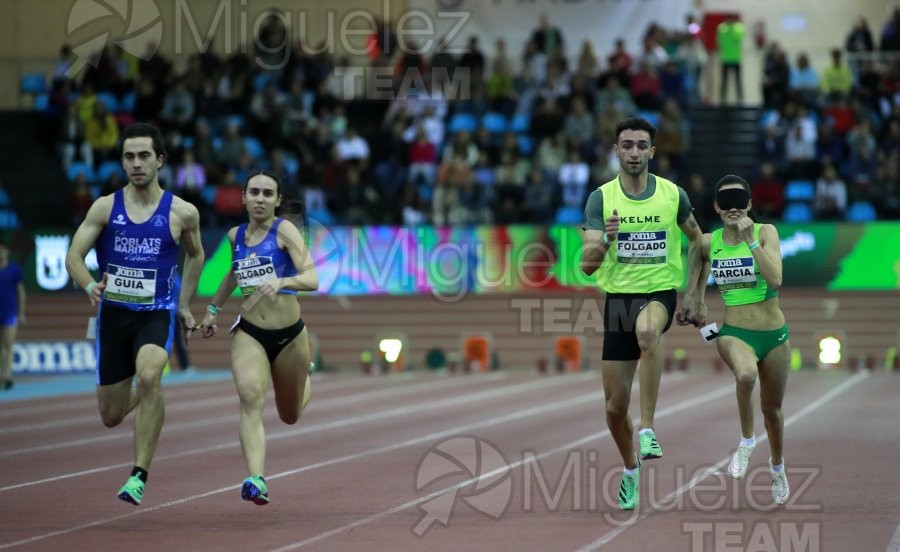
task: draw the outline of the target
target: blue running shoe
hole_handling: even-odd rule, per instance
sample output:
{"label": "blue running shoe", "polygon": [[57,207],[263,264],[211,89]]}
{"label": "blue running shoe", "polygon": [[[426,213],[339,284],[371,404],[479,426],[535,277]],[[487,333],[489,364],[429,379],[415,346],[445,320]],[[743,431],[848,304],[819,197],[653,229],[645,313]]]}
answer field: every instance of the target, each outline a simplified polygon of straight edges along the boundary
{"label": "blue running shoe", "polygon": [[241,496],[243,500],[251,501],[257,505],[265,505],[269,503],[267,486],[262,476],[250,476],[244,480],[241,490]]}

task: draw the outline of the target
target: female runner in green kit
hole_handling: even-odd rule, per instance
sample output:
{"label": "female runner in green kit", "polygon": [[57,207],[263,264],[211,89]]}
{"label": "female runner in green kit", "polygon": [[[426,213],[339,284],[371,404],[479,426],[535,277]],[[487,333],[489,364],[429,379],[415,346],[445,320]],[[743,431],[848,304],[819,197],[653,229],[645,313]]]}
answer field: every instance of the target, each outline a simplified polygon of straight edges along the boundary
{"label": "female runner in green kit", "polygon": [[737,398],[741,429],[741,440],[728,468],[728,474],[739,480],[745,475],[755,443],[752,392],[758,377],[760,384],[760,402],[771,450],[770,465],[773,481],[772,492],[775,503],[784,505],[790,497],[782,453],[784,422],[782,406],[790,364],[789,332],[778,302],[778,290],[782,283],[782,263],[778,233],[773,225],[756,223],[747,216],[751,207],[749,184],[740,176],[726,175],[716,185],[715,208],[725,226],[709,234],[704,234],[701,243],[703,264],[707,263],[725,302],[725,320],[716,340],[719,355],[735,374]]}

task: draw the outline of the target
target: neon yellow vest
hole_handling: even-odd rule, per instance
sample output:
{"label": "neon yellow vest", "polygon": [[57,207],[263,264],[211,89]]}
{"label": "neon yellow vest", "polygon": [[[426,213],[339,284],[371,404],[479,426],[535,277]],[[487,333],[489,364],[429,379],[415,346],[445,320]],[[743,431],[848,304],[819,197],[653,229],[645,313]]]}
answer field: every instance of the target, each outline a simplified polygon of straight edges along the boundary
{"label": "neon yellow vest", "polygon": [[[710,246],[711,272],[721,293],[726,306],[736,306],[757,303],[778,295],[777,290],[769,290],[767,283],[760,273],[747,243],[743,242],[737,245],[729,245],[724,242],[722,228],[711,233]],[[754,224],[754,239],[758,241],[761,224]]]}
{"label": "neon yellow vest", "polygon": [[603,198],[603,220],[608,219],[616,209],[621,220],[618,239],[613,241],[598,271],[597,284],[606,293],[648,293],[677,288],[682,285],[684,279],[681,248],[682,233],[677,223],[679,193],[676,185],[665,179],[650,175],[656,182],[655,191],[650,198],[642,200],[631,199],[623,191],[618,177],[600,187]]}

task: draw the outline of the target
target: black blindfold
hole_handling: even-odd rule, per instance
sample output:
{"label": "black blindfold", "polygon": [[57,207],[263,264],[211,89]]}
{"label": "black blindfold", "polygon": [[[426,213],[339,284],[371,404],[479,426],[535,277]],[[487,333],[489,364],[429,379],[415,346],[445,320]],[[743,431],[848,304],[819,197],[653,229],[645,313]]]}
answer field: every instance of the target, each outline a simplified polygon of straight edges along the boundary
{"label": "black blindfold", "polygon": [[748,208],[750,197],[746,190],[742,188],[728,188],[730,189],[719,190],[716,196],[716,202],[721,210],[737,209],[742,210]]}

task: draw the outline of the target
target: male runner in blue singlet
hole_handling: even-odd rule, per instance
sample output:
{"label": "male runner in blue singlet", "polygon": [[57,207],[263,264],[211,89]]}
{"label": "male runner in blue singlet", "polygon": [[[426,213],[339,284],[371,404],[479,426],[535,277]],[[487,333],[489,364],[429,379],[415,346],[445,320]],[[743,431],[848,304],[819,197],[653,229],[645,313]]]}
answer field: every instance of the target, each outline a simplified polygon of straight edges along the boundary
{"label": "male runner in blue singlet", "polygon": [[[129,182],[124,188],[95,201],[74,236],[66,258],[66,267],[75,282],[86,290],[93,306],[98,304],[96,345],[97,359],[97,396],[101,418],[107,427],[118,426],[130,411],[138,407],[135,419],[135,462],[131,475],[118,494],[118,498],[136,505],[141,503],[148,472],[164,417],[160,378],[170,354],[174,336],[176,311],[180,315],[187,340],[196,323],[189,308],[205,258],[200,239],[199,214],[194,206],[162,189],[158,181],[158,171],[165,162],[166,154],[160,131],[152,125],[137,122],[123,131],[122,160]],[[85,265],[85,255],[95,243],[102,277],[97,283]],[[186,253],[180,297],[176,297],[175,284],[179,242],[184,245]],[[131,388],[136,374],[136,390]]]}

